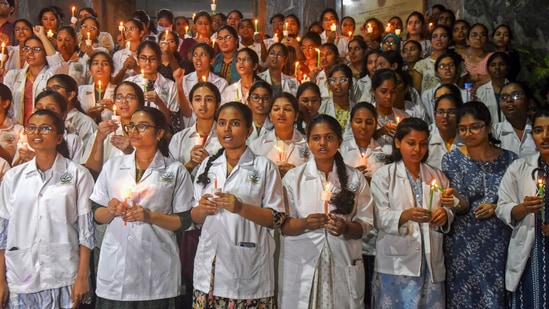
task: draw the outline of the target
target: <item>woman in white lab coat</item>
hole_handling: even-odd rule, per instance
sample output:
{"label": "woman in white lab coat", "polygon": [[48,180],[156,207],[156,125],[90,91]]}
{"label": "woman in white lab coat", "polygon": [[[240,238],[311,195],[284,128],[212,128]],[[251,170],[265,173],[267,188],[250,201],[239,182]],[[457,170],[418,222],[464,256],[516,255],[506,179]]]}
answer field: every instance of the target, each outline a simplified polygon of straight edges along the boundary
{"label": "woman in white lab coat", "polygon": [[537,111],[534,117],[532,135],[538,149],[539,153],[514,161],[508,168],[501,182],[499,189],[499,198],[495,212],[498,218],[505,222],[513,231],[509,245],[506,264],[505,283],[506,290],[511,292],[510,302],[510,308],[547,308],[549,304],[549,291],[546,287],[548,286],[549,271],[549,223],[547,185],[547,178],[549,174],[549,150],[547,146],[549,134],[549,110],[545,108]]}
{"label": "woman in white lab coat", "polygon": [[281,180],[276,166],[271,160],[254,154],[246,145],[246,140],[252,129],[252,114],[248,106],[237,102],[229,102],[220,107],[216,116],[218,137],[223,148],[200,166],[194,189],[195,204],[191,214],[194,225],[203,226],[194,265],[194,282],[193,308],[229,308],[238,306],[240,308],[275,308],[274,256],[275,242],[269,229],[280,227],[284,220],[284,206]]}
{"label": "woman in white lab coat", "polygon": [[93,217],[89,197],[93,188],[93,179],[86,169],[66,158],[68,150],[63,139],[64,129],[63,119],[57,113],[47,110],[38,110],[29,117],[26,130],[28,137],[28,146],[33,148],[36,154],[32,160],[9,170],[3,178],[0,193],[0,254],[2,262],[0,276],[0,302],[3,306],[9,302],[9,308],[74,308],[89,300],[88,274],[90,251],[94,246],[94,238]]}
{"label": "woman in white lab coat", "polygon": [[298,103],[296,98],[290,93],[284,92],[273,98],[269,116],[274,126],[274,130],[253,141],[250,145],[251,150],[256,154],[267,157],[277,164],[282,177],[291,169],[308,161],[311,157],[309,149],[304,135],[299,132],[294,126],[298,118]]}
{"label": "woman in white lab coat", "polygon": [[417,118],[408,118],[401,121],[397,127],[393,145],[393,163],[381,167],[373,176],[371,187],[375,203],[376,227],[378,231],[376,247],[375,275],[373,285],[373,308],[393,307],[398,308],[445,308],[444,290],[445,270],[443,250],[443,235],[449,231],[453,218],[452,205],[466,207],[466,201],[462,200],[455,189],[448,189],[449,181],[440,170],[423,163],[427,158],[429,131],[427,123]]}
{"label": "woman in white lab coat", "polygon": [[175,298],[180,294],[181,275],[175,231],[187,229],[191,224],[190,215],[192,187],[191,177],[181,163],[167,157],[170,128],[163,114],[155,108],[142,107],[133,114],[129,123],[124,124],[124,129],[136,151],[131,154],[113,158],[107,162],[98,179],[90,198],[94,204],[94,218],[98,223],[107,225],[99,259],[97,274],[97,298],[96,308],[147,308],[175,308]]}
{"label": "woman in white lab coat", "polygon": [[102,51],[98,51],[91,56],[89,62],[89,70],[91,74],[92,82],[90,85],[80,85],[78,91],[78,99],[81,104],[83,110],[98,123],[104,120],[111,119],[113,106],[114,105],[113,98],[114,89],[116,85],[111,84],[111,76],[114,69],[112,56]]}
{"label": "woman in white lab coat", "polygon": [[252,111],[253,124],[252,128],[254,129],[248,138],[248,144],[261,137],[267,134],[273,130],[273,124],[269,117],[271,107],[273,92],[272,87],[266,82],[262,80],[257,81],[251,86],[247,102]]}
{"label": "woman in white lab coat", "polygon": [[344,164],[343,159],[338,149],[342,141],[342,128],[336,119],[327,115],[319,115],[312,120],[307,131],[307,140],[314,159],[289,171],[283,181],[289,216],[282,228],[281,251],[279,269],[279,308],[364,308],[364,269],[361,251],[361,239],[373,226],[373,202],[367,182],[361,172]]}
{"label": "woman in white lab coat", "polygon": [[288,48],[283,43],[274,43],[269,48],[267,61],[268,69],[263,72],[258,74],[259,77],[271,85],[275,96],[283,92],[291,93],[295,97],[299,84],[295,77],[289,76],[282,73],[286,66],[290,65],[288,62]]}
{"label": "woman in white lab coat", "polygon": [[223,104],[227,102],[236,101],[246,104],[250,89],[255,81],[259,80],[256,74],[259,63],[259,58],[256,52],[249,48],[242,48],[236,52],[234,60],[236,67],[236,72],[240,75],[240,79],[232,84],[231,84],[224,89],[222,93],[222,99],[221,103]]}

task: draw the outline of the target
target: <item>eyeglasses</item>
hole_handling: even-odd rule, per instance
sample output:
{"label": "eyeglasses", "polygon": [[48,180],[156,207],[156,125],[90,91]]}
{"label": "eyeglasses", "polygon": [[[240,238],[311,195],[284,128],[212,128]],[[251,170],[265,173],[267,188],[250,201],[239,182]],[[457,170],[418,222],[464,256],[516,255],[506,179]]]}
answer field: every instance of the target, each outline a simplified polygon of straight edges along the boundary
{"label": "eyeglasses", "polygon": [[439,116],[443,117],[445,115],[451,116],[455,116],[457,112],[457,110],[455,109],[446,109],[448,110],[441,109],[437,109],[435,112],[437,116]]}
{"label": "eyeglasses", "polygon": [[449,37],[447,36],[449,35],[443,34],[439,35],[441,36],[437,35],[432,35],[431,38],[433,40],[439,39],[443,40]]}
{"label": "eyeglasses", "polygon": [[271,52],[268,54],[269,56],[275,58],[273,57],[281,58],[285,57],[285,55],[281,53]]}
{"label": "eyeglasses", "polygon": [[44,88],[43,91],[53,91],[57,92],[61,89],[65,89],[67,88],[59,85],[55,85],[53,86]]}
{"label": "eyeglasses", "polygon": [[135,31],[139,29],[135,26],[131,26],[129,27],[124,27],[123,30],[126,31],[134,32]]}
{"label": "eyeglasses", "polygon": [[219,42],[222,42],[231,40],[234,37],[231,35],[227,35],[223,36],[217,36],[216,40]]}
{"label": "eyeglasses", "polygon": [[26,134],[33,134],[48,135],[52,134],[54,130],[52,126],[48,125],[34,126],[36,125],[28,125],[25,129]]}
{"label": "eyeglasses", "polygon": [[437,67],[442,70],[443,70],[455,68],[455,64],[451,63],[447,64],[441,64]]}
{"label": "eyeglasses", "polygon": [[384,45],[388,45],[391,46],[396,45],[396,42],[392,41],[387,41],[383,42]]}
{"label": "eyeglasses", "polygon": [[127,102],[134,101],[138,98],[136,96],[132,94],[127,94],[129,95],[124,96],[120,94],[115,97],[115,102],[120,103],[124,102],[125,101]]}
{"label": "eyeglasses", "polygon": [[515,91],[516,92],[512,92],[509,96],[509,94],[501,94],[500,97],[500,101],[507,102],[505,101],[513,100],[513,101],[517,100],[521,98],[525,95],[523,92]]}
{"label": "eyeglasses", "polygon": [[137,124],[130,123],[130,124],[123,125],[123,128],[126,133],[128,133],[134,130],[135,129],[137,129],[138,132],[141,133],[145,132],[148,128],[152,127],[153,128],[159,128],[156,126],[152,125],[143,123]]}
{"label": "eyeglasses", "polygon": [[248,57],[244,58],[237,57],[236,60],[237,63],[246,63],[244,64],[251,63],[252,61],[252,59]]}
{"label": "eyeglasses", "polygon": [[301,103],[306,105],[311,104],[315,104],[319,103],[320,99],[319,97],[302,97],[300,100]]}
{"label": "eyeglasses", "polygon": [[339,78],[328,78],[329,83],[334,84],[338,82],[341,83],[347,83],[349,80],[350,79],[346,77],[343,77]]}
{"label": "eyeglasses", "polygon": [[487,125],[483,124],[482,124],[476,123],[478,124],[474,124],[468,127],[466,126],[458,126],[457,130],[459,134],[464,135],[468,132],[467,131],[471,132],[471,134],[478,134],[481,130],[483,128]]}
{"label": "eyeglasses", "polygon": [[158,59],[157,57],[153,57],[139,56],[138,59],[139,61],[144,62],[155,63],[159,60]]}
{"label": "eyeglasses", "polygon": [[36,47],[24,46],[22,49],[22,51],[26,53],[30,53],[32,51],[34,53],[38,53],[42,51],[43,49],[42,47],[34,46]]}
{"label": "eyeglasses", "polygon": [[250,94],[250,99],[255,102],[263,101],[264,102],[269,102],[271,98],[271,96],[269,95],[263,95],[263,96],[256,94],[252,94],[251,96]]}
{"label": "eyeglasses", "polygon": [[95,26],[82,25],[81,28],[82,29],[84,30],[95,31],[99,29]]}

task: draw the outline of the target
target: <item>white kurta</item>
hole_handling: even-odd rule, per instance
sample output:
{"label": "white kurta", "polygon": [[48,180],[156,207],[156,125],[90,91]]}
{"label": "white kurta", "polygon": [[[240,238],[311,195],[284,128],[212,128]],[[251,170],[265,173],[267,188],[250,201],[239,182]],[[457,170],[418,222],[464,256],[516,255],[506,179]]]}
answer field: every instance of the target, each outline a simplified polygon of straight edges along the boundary
{"label": "white kurta", "polygon": [[[97,295],[107,299],[125,301],[151,300],[174,297],[179,295],[181,276],[179,254],[175,233],[169,230],[143,222],[130,222],[124,223],[121,217],[115,217],[107,226],[101,249],[97,273]],[[131,154],[113,158],[106,163],[97,181],[90,199],[96,203],[106,206],[110,200],[114,198],[123,201],[131,189],[130,201],[154,212],[166,214],[178,213],[190,209],[192,204],[192,183],[190,176],[181,163],[165,157],[158,151],[139,182],[135,182],[136,172],[135,154]]]}
{"label": "white kurta", "polygon": [[[305,309],[309,308],[309,299],[314,276],[321,253],[325,245],[332,259],[332,287],[334,302],[338,308],[362,308],[365,282],[364,266],[362,262],[361,239],[349,239],[341,235],[337,237],[327,233],[325,228],[321,228],[296,236],[281,236],[281,254],[279,268],[279,307],[283,309],[290,308],[298,308]],[[309,214],[318,213],[324,213],[324,203],[321,198],[321,193],[324,189],[322,178],[314,160],[288,171],[283,181],[288,215],[294,218],[306,218]],[[355,193],[355,204],[351,212],[345,215],[338,215],[349,221],[361,223],[363,236],[373,227],[373,202],[367,182],[363,175],[355,168],[345,167],[348,178],[347,188]],[[337,169],[334,163],[333,169],[327,180],[334,185],[334,195],[342,189],[337,174]],[[334,211],[336,206],[330,203],[330,211]]]}
{"label": "white kurta", "polygon": [[[202,226],[202,230],[194,263],[194,288],[205,293],[209,292],[213,258],[216,257],[213,295],[221,297],[239,299],[254,299],[274,296],[275,285],[274,262],[275,242],[269,229],[221,208],[218,214],[207,216]],[[195,183],[194,188],[194,197],[196,202],[205,194],[211,194],[213,190],[213,177],[217,178],[218,187],[224,192],[233,194],[249,205],[264,208],[270,208],[280,212],[284,212],[284,205],[281,180],[276,165],[266,158],[253,154],[250,149],[246,149],[238,163],[233,169],[230,175],[226,175],[227,165],[225,154],[216,159],[212,164],[208,174],[211,181],[207,186]],[[202,173],[207,162],[203,161],[199,169],[198,174]]]}
{"label": "white kurta", "polygon": [[[90,195],[93,188],[93,179],[88,170],[58,154],[50,170],[45,173],[45,180],[37,168],[35,159],[13,168],[6,173],[2,182],[0,193],[0,217],[9,220],[7,244],[5,253],[7,282],[11,292],[20,293],[30,293],[73,285],[77,275],[79,260],[79,234],[78,217],[91,213]],[[86,236],[93,237],[93,230]]]}

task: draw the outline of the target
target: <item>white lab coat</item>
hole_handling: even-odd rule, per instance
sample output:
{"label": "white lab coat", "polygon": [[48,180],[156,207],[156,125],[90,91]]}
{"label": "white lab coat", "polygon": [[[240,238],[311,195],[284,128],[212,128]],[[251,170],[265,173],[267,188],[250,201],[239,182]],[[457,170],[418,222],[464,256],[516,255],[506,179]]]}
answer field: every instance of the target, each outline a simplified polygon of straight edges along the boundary
{"label": "white lab coat", "polygon": [[[172,138],[169,145],[169,153],[171,158],[180,162],[184,165],[191,160],[190,151],[196,144],[196,139],[198,136],[196,129],[196,124],[175,134]],[[216,131],[216,124],[215,122],[207,137],[204,138],[203,145],[205,149],[210,155],[214,155],[221,148]]]}
{"label": "white lab coat", "polygon": [[[365,279],[364,266],[362,262],[361,239],[348,239],[341,235],[336,237],[328,233],[323,227],[297,236],[281,236],[281,251],[279,269],[279,305],[281,309],[292,308],[309,308],[309,299],[314,275],[321,252],[325,246],[332,258],[333,298],[338,308],[362,308],[363,304]],[[316,161],[312,160],[287,172],[283,181],[288,215],[294,218],[306,218],[309,214],[318,213],[324,213],[324,203],[321,198],[321,193],[324,189],[321,175],[317,168]],[[348,178],[347,188],[355,193],[355,204],[351,213],[344,215],[338,215],[349,221],[359,222],[364,236],[373,226],[373,202],[367,182],[363,175],[357,170],[347,166],[346,171]],[[327,180],[334,185],[334,195],[341,190],[335,162],[333,168]],[[330,211],[334,211],[336,206],[330,203]]]}
{"label": "white lab coat", "polygon": [[[426,90],[422,92],[421,101],[426,111],[428,117],[429,117],[428,121],[429,125],[434,123],[434,108],[435,104],[434,95],[436,90],[441,84],[439,83],[434,87]],[[469,101],[468,96],[468,91],[459,87],[457,84],[453,84],[459,88],[461,94],[461,98],[463,102]]]}
{"label": "white lab coat", "polygon": [[356,102],[360,103],[361,102],[365,102],[373,104],[375,103],[375,100],[372,94],[372,84],[371,79],[369,75],[366,75],[357,81],[356,84],[357,91],[356,96]]}
{"label": "white lab coat", "polygon": [[[268,228],[259,225],[227,210],[221,209],[218,214],[207,216],[202,226],[202,230],[194,263],[194,288],[205,293],[210,290],[210,280],[212,273],[212,261],[216,257],[213,295],[221,297],[237,299],[254,299],[274,296],[275,285],[274,264],[275,241]],[[254,154],[248,147],[229,176],[226,175],[227,165],[225,153],[219,157],[213,162],[209,171],[210,183],[204,187],[202,184],[194,183],[194,197],[197,202],[203,195],[212,193],[214,183],[213,177],[217,178],[218,187],[224,192],[233,194],[241,199],[243,203],[263,208],[270,208],[280,212],[284,212],[282,185],[277,167],[274,163],[266,158]],[[207,161],[205,159],[198,170],[198,175],[203,173]],[[241,244],[248,243],[248,247]]]}
{"label": "white lab coat", "polygon": [[10,165],[5,159],[1,158],[0,159],[0,184],[1,184],[3,177],[7,171],[12,167]]}
{"label": "white lab coat", "polygon": [[[8,171],[3,179],[0,192],[0,217],[9,220],[7,244],[5,254],[7,283],[12,293],[30,293],[72,285],[77,277],[79,258],[79,240],[78,217],[91,213],[90,195],[93,188],[93,179],[87,169],[57,154],[55,161],[43,180],[40,172],[37,168],[35,159],[15,167]],[[93,237],[93,230],[87,232],[85,237]]]}
{"label": "white lab coat", "polygon": [[[166,78],[159,73],[157,75],[154,85],[154,90],[157,94],[160,99],[164,102],[168,109],[172,112],[179,112],[179,103],[177,99],[177,90],[175,82]],[[143,78],[142,74],[138,74],[127,78],[125,81],[130,81],[136,84],[141,86],[142,88],[146,87],[146,79]],[[159,107],[153,102],[145,102],[145,106],[146,105],[157,108]]]}
{"label": "white lab coat", "polygon": [[94,120],[90,118],[90,117],[74,108],[68,112],[65,121],[65,126],[68,132],[78,135],[82,141],[82,145],[86,145],[89,144],[90,140],[94,133],[97,129],[97,125]]}
{"label": "white lab coat", "polygon": [[[11,117],[22,125],[23,121],[24,106],[23,103],[28,65],[26,64],[23,68],[10,70],[6,74],[4,78],[4,83],[12,92],[13,97],[9,112],[10,117]],[[50,56],[46,56],[47,63],[36,77],[32,86],[32,98],[33,104],[37,95],[43,91],[47,84],[47,80],[57,71],[61,64],[61,57],[57,54]]]}
{"label": "white lab coat", "polygon": [[518,155],[520,159],[534,154],[538,152],[534,141],[532,135],[532,124],[529,119],[525,126],[522,136],[520,140],[511,124],[504,118],[503,122],[494,123],[492,132],[495,138],[501,141],[501,148],[511,151]]}
{"label": "white lab coat", "polygon": [[[349,38],[340,34],[336,33],[336,39],[334,43],[337,46],[339,54],[338,57],[340,58],[344,58],[347,56],[348,52],[348,48]],[[320,34],[321,42],[323,44],[327,42],[326,32],[324,31]]]}
{"label": "white lab coat", "polygon": [[[491,80],[489,82],[482,85],[477,88],[476,93],[476,97],[477,101],[483,102],[488,108],[490,112],[493,124],[506,120],[504,114],[500,111],[499,107],[499,103],[496,99],[493,84]],[[505,84],[509,82],[508,80],[505,80]]]}
{"label": "white lab coat", "polygon": [[282,155],[282,161],[286,162],[295,166],[300,165],[308,161],[312,156],[305,137],[298,131],[294,128],[292,140],[288,141],[278,141],[274,130],[262,136],[250,143],[250,148],[255,154],[266,157],[275,162],[280,162],[280,155]]}
{"label": "white lab coat", "polygon": [[[193,98],[189,98],[191,89],[196,85],[199,81],[196,71],[183,76],[182,86],[186,97],[191,104]],[[210,71],[208,75],[207,81],[215,85],[218,89],[221,95],[225,89],[228,85],[227,81],[223,78],[217,75]],[[183,117],[184,128],[190,128],[196,121],[196,116],[193,110],[191,117]]]}
{"label": "white lab coat", "polygon": [[[113,54],[114,71],[113,76],[116,76],[122,68],[124,63],[128,56],[129,57],[134,57],[135,60],[138,61],[136,54],[129,49],[127,48],[122,48],[124,49],[120,49]],[[139,73],[132,69],[129,69],[125,71],[123,78],[124,79],[137,74]]]}
{"label": "white lab coat", "polygon": [[88,59],[79,57],[73,54],[73,57],[67,61],[62,61],[60,66],[54,74],[63,74],[71,76],[77,83],[79,85],[83,85],[88,84],[91,80],[91,76],[88,65]]}
{"label": "white lab coat", "polygon": [[222,104],[235,101],[236,102],[240,102],[247,105],[248,104],[247,100],[248,96],[248,93],[244,94],[242,91],[241,80],[238,80],[238,81],[234,83],[229,85],[225,88],[221,94],[221,104]]}
{"label": "white lab coat", "polygon": [[6,117],[3,124],[4,128],[0,128],[0,146],[6,150],[12,157],[15,156],[18,142],[21,136],[25,136],[24,133],[24,127],[21,125],[14,122],[12,118]]}
{"label": "white lab coat", "polygon": [[[103,142],[104,143],[103,156],[103,164],[111,158],[124,155],[123,151],[117,148],[111,143],[111,139],[113,135],[124,135],[123,129],[120,125],[115,134],[111,133],[107,136]],[[96,139],[97,130],[88,140],[88,144],[83,147],[85,151],[82,157],[82,162],[87,162],[91,154],[92,149]]]}
{"label": "white lab coat", "polygon": [[[281,74],[281,84],[282,92],[286,92],[296,96],[297,90],[299,84],[296,78],[291,76],[286,75],[282,73]],[[258,74],[258,76],[266,82],[272,85],[271,75],[270,74],[269,69],[265,71]]]}
{"label": "white lab coat", "polygon": [[[539,153],[531,156],[515,160],[508,168],[500,183],[497,206],[495,211],[498,218],[512,228],[512,233],[508,248],[508,252],[506,264],[505,281],[506,290],[513,292],[516,290],[531,254],[532,249],[535,241],[535,227],[536,221],[534,213],[529,213],[521,221],[514,221],[512,214],[512,209],[519,204],[523,202],[526,196],[537,196],[537,185],[536,180],[532,179],[532,173],[534,169],[538,167],[538,163]],[[537,173],[533,175],[537,178]]]}
{"label": "white lab coat", "polygon": [[[81,104],[82,109],[86,112],[91,108],[96,106],[96,104],[99,100],[95,97],[95,93],[94,84],[89,85],[80,85],[78,89],[78,99]],[[102,94],[102,99],[111,99],[114,103],[114,97],[113,99],[114,91],[116,85],[110,83],[103,89],[104,91]],[[109,112],[104,115],[105,111],[102,114],[102,120],[110,120],[113,113],[109,110],[105,110]]]}
{"label": "white lab coat", "polygon": [[[447,223],[440,232],[430,227],[428,223],[420,223],[409,221],[399,227],[398,223],[403,211],[413,207],[420,207],[429,209],[430,197],[430,184],[433,179],[443,188],[448,188],[449,182],[445,175],[439,170],[428,165],[421,163],[420,174],[422,181],[423,205],[415,205],[415,197],[403,162],[399,161],[382,167],[374,174],[371,184],[371,188],[375,203],[375,220],[378,231],[376,249],[375,272],[403,276],[420,276],[421,272],[422,256],[426,256],[426,263],[434,283],[445,281],[445,271],[443,247],[443,234],[448,232],[454,217],[453,210],[443,207],[447,215]],[[440,193],[436,190],[433,196],[432,210],[440,208]]]}
{"label": "white lab coat", "polygon": [[375,171],[385,164],[386,156],[383,152],[381,147],[373,138],[364,153],[361,153],[360,149],[354,138],[344,140],[340,147],[340,152],[346,164],[353,167],[366,166],[368,171],[370,171],[369,175],[373,175]]}
{"label": "white lab coat", "polygon": [[253,131],[250,135],[247,140],[247,143],[249,146],[252,142],[270,132],[273,130],[274,126],[269,117],[267,117],[264,122],[262,127],[261,127],[258,132],[258,129],[255,124],[251,127],[253,127]]}
{"label": "white lab coat", "polygon": [[[134,301],[170,298],[179,295],[181,276],[179,254],[175,233],[155,225],[142,222],[125,222],[118,216],[108,223],[101,249],[97,272],[97,295],[107,299],[123,301]],[[133,205],[139,205],[149,210],[165,214],[179,213],[191,209],[192,182],[190,176],[181,163],[165,157],[158,151],[139,182],[135,182],[136,170],[135,153],[114,158],[107,162],[98,178],[90,199],[96,203],[105,206],[114,198],[123,201],[131,189],[130,200]]]}
{"label": "white lab coat", "polygon": [[455,137],[452,145],[449,151],[446,147],[446,144],[440,135],[439,131],[435,124],[430,125],[430,130],[429,143],[427,164],[438,169],[441,169],[441,161],[443,156],[447,153],[454,149],[463,145],[463,142],[457,133]]}

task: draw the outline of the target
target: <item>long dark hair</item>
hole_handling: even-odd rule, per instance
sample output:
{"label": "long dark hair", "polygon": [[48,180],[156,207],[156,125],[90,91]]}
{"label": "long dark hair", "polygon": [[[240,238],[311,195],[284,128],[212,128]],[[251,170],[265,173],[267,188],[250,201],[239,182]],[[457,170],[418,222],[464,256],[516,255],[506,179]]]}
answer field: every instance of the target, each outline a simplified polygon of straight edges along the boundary
{"label": "long dark hair", "polygon": [[[215,120],[218,121],[219,116],[221,112],[225,109],[230,108],[234,108],[240,112],[245,122],[246,128],[251,128],[253,122],[252,113],[251,109],[246,105],[239,102],[232,101],[224,104],[219,107],[215,115]],[[196,183],[205,186],[211,182],[208,176],[209,171],[213,162],[223,154],[225,148],[220,148],[216,154],[209,157],[204,170],[203,173],[198,176]]]}
{"label": "long dark hair", "polygon": [[[423,120],[419,118],[411,117],[402,120],[397,126],[395,135],[393,140],[392,147],[393,148],[392,155],[389,159],[389,162],[397,162],[402,160],[402,155],[400,151],[396,146],[395,141],[396,140],[402,141],[404,137],[411,133],[413,130],[426,133],[428,138],[430,134],[429,129],[429,125]],[[420,162],[425,162],[428,158],[429,154],[428,149],[426,153]]]}
{"label": "long dark hair", "polygon": [[159,109],[145,106],[137,109],[134,113],[135,114],[139,112],[143,112],[147,114],[155,126],[155,131],[157,134],[160,130],[164,130],[164,134],[158,142],[157,147],[164,156],[167,157],[169,156],[169,145],[171,138],[171,126],[169,125],[167,120],[163,113]]}
{"label": "long dark hair", "polygon": [[61,143],[57,144],[56,148],[57,152],[61,154],[64,158],[70,159],[70,153],[68,148],[68,144],[63,136],[65,131],[65,126],[64,121],[59,114],[53,111],[45,109],[39,109],[34,112],[29,118],[29,122],[32,117],[37,116],[47,116],[52,122],[55,129],[56,134],[62,137]]}
{"label": "long dark hair", "polygon": [[[332,200],[336,207],[335,214],[350,214],[354,207],[355,201],[354,196],[354,192],[350,191],[348,187],[349,183],[348,175],[346,170],[347,168],[339,151],[337,151],[334,156],[334,161],[336,165],[338,177],[341,187],[341,191],[334,196]],[[307,131],[307,139],[309,142],[312,130],[316,125],[323,124],[327,124],[330,128],[337,136],[340,141],[343,139],[343,135],[342,129],[337,120],[331,116],[324,114],[320,114],[314,118],[308,126]]]}

